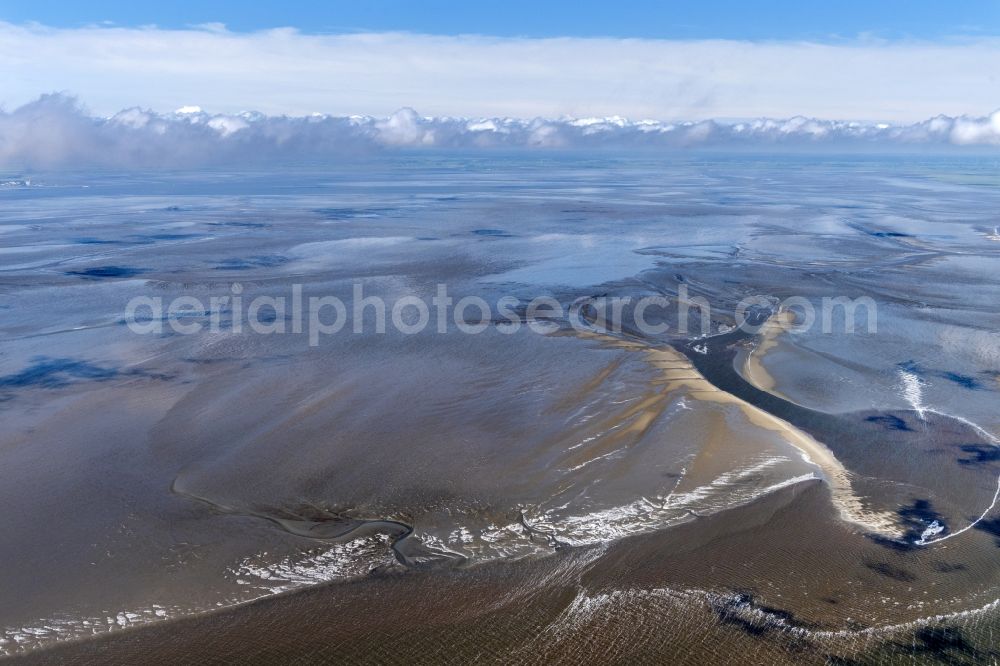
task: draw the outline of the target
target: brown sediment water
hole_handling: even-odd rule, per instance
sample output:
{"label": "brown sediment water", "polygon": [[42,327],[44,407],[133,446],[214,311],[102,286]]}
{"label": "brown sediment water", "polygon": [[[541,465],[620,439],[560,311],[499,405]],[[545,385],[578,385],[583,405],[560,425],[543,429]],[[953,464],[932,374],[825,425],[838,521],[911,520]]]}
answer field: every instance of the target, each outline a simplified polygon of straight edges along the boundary
{"label": "brown sediment water", "polygon": [[[987,660],[994,646],[974,637],[996,620],[998,610],[992,598],[971,599],[966,606],[937,617],[932,604],[901,606],[892,601],[926,591],[935,560],[914,560],[891,579],[867,566],[884,558],[883,548],[849,530],[830,508],[828,491],[816,482],[785,489],[746,505],[665,531],[636,537],[608,546],[566,549],[550,557],[513,562],[499,561],[470,569],[374,575],[352,583],[317,587],[198,617],[174,621],[36,652],[25,663],[190,663],[295,661],[302,663],[350,662],[355,663],[544,663],[625,658],[686,663],[823,663],[831,660],[894,661],[905,659],[911,646],[921,646],[926,661],[946,661],[958,654]],[[872,593],[890,602],[865,603]],[[854,618],[847,628],[842,624],[845,614]]]}

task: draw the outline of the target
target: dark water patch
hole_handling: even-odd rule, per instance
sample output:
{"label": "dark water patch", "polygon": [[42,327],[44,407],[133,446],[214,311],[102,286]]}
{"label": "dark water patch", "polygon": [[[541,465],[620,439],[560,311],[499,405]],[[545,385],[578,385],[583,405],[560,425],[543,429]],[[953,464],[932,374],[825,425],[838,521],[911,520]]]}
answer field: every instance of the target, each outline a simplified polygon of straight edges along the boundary
{"label": "dark water patch", "polygon": [[906,532],[903,538],[908,541],[914,541],[920,539],[927,527],[935,523],[943,527],[938,536],[948,534],[948,529],[944,517],[935,510],[930,500],[926,499],[916,499],[910,505],[901,507],[896,511]]}
{"label": "dark water patch", "polygon": [[[265,305],[258,310],[255,318],[257,322],[265,324],[274,323],[277,319],[277,311],[272,305]],[[290,317],[285,317],[286,321],[290,319]]]}
{"label": "dark water patch", "polygon": [[485,229],[474,229],[471,233],[475,235],[487,237],[496,237],[509,238],[513,237],[513,234],[501,229],[483,228]]}
{"label": "dark water patch", "polygon": [[912,432],[912,430],[902,418],[894,415],[874,415],[866,418],[866,421],[873,423],[880,423],[890,430],[905,431]]}
{"label": "dark water patch", "polygon": [[916,550],[919,546],[913,543],[917,539],[894,538],[876,534],[866,534],[867,538],[881,546],[887,548],[900,552],[910,552]]}
{"label": "dark water patch", "polygon": [[885,577],[901,582],[913,582],[917,580],[917,576],[908,570],[885,562],[877,562],[867,561],[863,564],[869,569]]}
{"label": "dark water patch", "polygon": [[957,651],[967,654],[971,654],[975,652],[972,646],[964,637],[960,629],[945,627],[923,627],[916,632],[916,637],[923,649],[936,653],[941,653],[951,651]]}
{"label": "dark water patch", "polygon": [[994,518],[980,520],[974,527],[996,538],[996,545],[1000,548],[1000,517]]}
{"label": "dark water patch", "polygon": [[899,516],[910,526],[915,528],[923,523],[929,523],[942,520],[941,516],[934,511],[932,504],[929,499],[917,499],[910,505],[905,507],[901,507],[898,511]]}
{"label": "dark water patch", "polygon": [[914,236],[908,233],[889,231],[871,231],[867,233],[873,237],[882,238],[909,238]]}
{"label": "dark water patch", "polygon": [[951,371],[927,369],[922,366],[913,360],[897,363],[897,367],[907,372],[920,376],[927,376],[941,378],[956,384],[970,390],[979,390],[985,387],[974,377]]}
{"label": "dark water patch", "polygon": [[991,445],[975,444],[960,445],[960,449],[971,456],[966,458],[959,458],[958,463],[964,465],[974,465],[991,463],[1000,460],[1000,447]]}
{"label": "dark water patch", "polygon": [[270,226],[269,224],[259,222],[237,221],[220,221],[216,222],[212,222],[206,223],[210,226],[230,227],[256,229],[259,228],[266,228]]}
{"label": "dark water patch", "polygon": [[119,244],[121,241],[92,238],[76,238],[71,240],[74,244],[87,245],[104,245]]}
{"label": "dark water patch", "polygon": [[56,388],[67,386],[75,380],[105,381],[120,375],[118,370],[71,358],[53,358],[41,356],[32,359],[31,365],[17,373],[0,377],[0,388],[25,388],[29,387]]}
{"label": "dark water patch", "polygon": [[245,359],[229,356],[221,356],[217,357],[207,357],[203,358],[193,357],[185,357],[181,358],[182,362],[205,366],[229,364],[241,362],[245,362]]}
{"label": "dark water patch", "polygon": [[944,517],[934,510],[931,502],[926,499],[916,499],[910,504],[899,508],[896,512],[904,532],[900,538],[891,538],[876,534],[869,534],[868,538],[882,546],[900,552],[907,552],[912,551],[920,547],[916,542],[921,539],[926,529],[936,523],[942,530],[935,536],[939,537],[948,533],[948,529]]}
{"label": "dark water patch", "polygon": [[970,376],[947,371],[940,373],[942,377],[965,388],[972,390],[978,390],[983,388],[979,381]]}
{"label": "dark water patch", "polygon": [[38,356],[31,359],[30,365],[18,372],[0,377],[0,389],[9,391],[0,400],[11,400],[10,391],[16,389],[40,388],[45,389],[57,389],[83,382],[102,382],[117,378],[134,377],[161,380],[171,380],[175,376],[167,373],[158,373],[136,368],[122,369],[99,365],[78,359]]}
{"label": "dark water patch", "polygon": [[90,279],[123,278],[129,278],[137,276],[147,272],[146,269],[124,266],[102,266],[76,271],[66,271],[66,275],[82,277]]}
{"label": "dark water patch", "polygon": [[326,219],[331,220],[347,220],[361,218],[376,217],[397,210],[390,207],[369,208],[357,207],[330,207],[315,209],[314,211]]}
{"label": "dark water patch", "polygon": [[774,630],[786,630],[792,628],[808,629],[815,625],[799,621],[791,611],[759,603],[751,592],[738,592],[713,602],[712,607],[720,623],[734,627],[751,636],[758,637]]}
{"label": "dark water patch", "polygon": [[933,664],[994,664],[999,653],[991,645],[992,641],[975,645],[967,636],[964,629],[952,625],[934,624],[919,627],[875,648],[866,654],[863,663],[870,664],[908,663]]}
{"label": "dark water patch", "polygon": [[956,657],[977,657],[986,655],[979,655],[979,651],[966,639],[960,629],[953,627],[926,626],[916,630],[910,643],[896,643],[897,647],[914,653],[931,655],[945,663],[978,663],[978,658],[971,661],[963,659],[956,660]]}
{"label": "dark water patch", "polygon": [[962,564],[943,562],[934,562],[932,565],[935,571],[942,573],[950,573],[967,570],[966,566]]}
{"label": "dark water patch", "polygon": [[187,233],[157,233],[153,234],[145,234],[136,237],[146,241],[160,241],[179,240],[197,237],[199,234]]}
{"label": "dark water patch", "polygon": [[[914,234],[889,230],[869,228],[861,224],[854,223],[848,225],[852,228],[868,236],[876,238],[912,238]],[[847,208],[856,208],[853,206],[845,206],[838,207]]]}
{"label": "dark water patch", "polygon": [[238,258],[234,257],[221,260],[214,270],[248,270],[258,268],[267,268],[276,267],[288,262],[288,258],[280,255],[255,255],[250,257]]}

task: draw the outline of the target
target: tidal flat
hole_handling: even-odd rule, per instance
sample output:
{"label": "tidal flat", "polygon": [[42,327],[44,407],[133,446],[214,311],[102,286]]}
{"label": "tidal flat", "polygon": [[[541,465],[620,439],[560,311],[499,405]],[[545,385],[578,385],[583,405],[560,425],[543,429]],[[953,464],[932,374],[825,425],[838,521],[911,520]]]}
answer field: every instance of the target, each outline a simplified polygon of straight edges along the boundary
{"label": "tidal flat", "polygon": [[[245,661],[449,663],[511,663],[665,661],[673,663],[989,663],[1000,655],[993,631],[1000,630],[1000,235],[1000,179],[995,158],[711,155],[659,158],[614,155],[478,156],[404,154],[356,163],[235,171],[6,174],[0,182],[0,331],[0,654],[15,661],[100,663]],[[443,286],[452,302],[447,312],[435,307]]]}

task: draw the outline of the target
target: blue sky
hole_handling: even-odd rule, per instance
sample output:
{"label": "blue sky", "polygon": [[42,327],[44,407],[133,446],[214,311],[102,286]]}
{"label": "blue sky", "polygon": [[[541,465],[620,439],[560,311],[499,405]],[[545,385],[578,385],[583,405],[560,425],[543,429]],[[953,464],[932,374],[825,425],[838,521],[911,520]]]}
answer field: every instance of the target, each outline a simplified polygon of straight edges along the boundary
{"label": "blue sky", "polygon": [[388,115],[405,106],[431,116],[548,118],[625,116],[633,119],[682,120],[810,117],[846,121],[915,122],[939,115],[985,117],[1000,107],[1000,1],[933,3],[923,0],[808,2],[549,2],[520,0],[463,2],[375,0],[318,3],[194,2],[63,2],[0,2],[0,109],[14,109],[52,91],[77,96],[91,113],[106,116],[136,106],[163,112],[195,105],[215,113]]}
{"label": "blue sky", "polygon": [[0,4],[0,20],[16,23],[34,21],[54,27],[77,27],[106,21],[121,26],[153,25],[175,29],[211,22],[224,23],[231,31],[251,31],[290,26],[309,33],[404,31],[443,35],[468,34],[538,37],[636,37],[660,39],[826,40],[870,35],[890,39],[910,38],[935,40],[960,35],[1000,35],[1000,3],[991,0],[942,2],[886,0],[813,2],[781,0],[754,3],[727,0],[712,2],[615,2],[601,1],[552,2],[519,0],[484,2],[444,2],[440,0],[353,0],[349,2],[274,2],[173,0],[169,2],[51,1],[7,1]]}

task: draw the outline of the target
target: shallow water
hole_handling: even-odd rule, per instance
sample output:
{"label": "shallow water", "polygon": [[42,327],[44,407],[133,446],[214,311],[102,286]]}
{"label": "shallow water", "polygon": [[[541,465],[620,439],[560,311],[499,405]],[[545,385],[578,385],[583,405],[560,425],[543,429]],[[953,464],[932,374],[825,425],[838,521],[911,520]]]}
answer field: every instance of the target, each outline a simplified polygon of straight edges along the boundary
{"label": "shallow water", "polygon": [[[515,659],[580,657],[583,634],[606,659],[753,653],[764,661],[795,653],[869,659],[989,659],[1000,573],[997,556],[1000,358],[996,163],[986,160],[717,157],[684,160],[412,157],[357,164],[242,173],[36,174],[0,190],[0,496],[7,510],[0,517],[0,650],[13,655],[134,626],[161,625],[147,640],[161,649],[174,619],[227,623],[203,614],[331,582],[328,598],[358,601],[350,621],[373,629],[348,641],[360,651],[378,635],[380,589],[420,597],[434,584],[452,590],[433,611],[456,627],[472,627],[488,613],[497,629],[480,643],[487,650],[523,642]],[[443,283],[452,297],[512,298],[510,319],[466,309],[465,323],[485,330],[469,335],[451,318],[415,334],[377,333],[373,308],[358,317],[350,306],[359,287],[365,297],[431,299]],[[262,318],[287,324],[285,334],[233,330],[233,303],[211,306],[211,297],[291,297],[296,284],[308,296],[336,296],[348,304],[347,326],[310,344],[308,331],[294,333],[290,312]],[[877,307],[846,330],[843,314],[803,332],[801,307],[781,326],[755,334],[731,329],[740,299],[766,295],[755,317],[774,317],[783,298],[870,297]],[[193,297],[206,306],[180,319],[205,325],[198,334],[136,334],[123,322],[127,302],[135,296]],[[696,310],[686,334],[670,309],[665,333],[638,331],[633,304],[643,295],[684,296],[711,304],[704,330]],[[411,618],[392,635],[409,639],[399,659],[434,661],[434,640],[455,641]],[[572,304],[591,296],[631,296],[620,331]],[[572,314],[533,320],[523,306],[536,296],[550,296]],[[286,628],[304,618],[277,602],[272,607]],[[276,644],[305,659],[331,655],[293,647],[291,638]],[[485,585],[497,606],[478,608]],[[705,653],[688,638],[724,646]]]}

